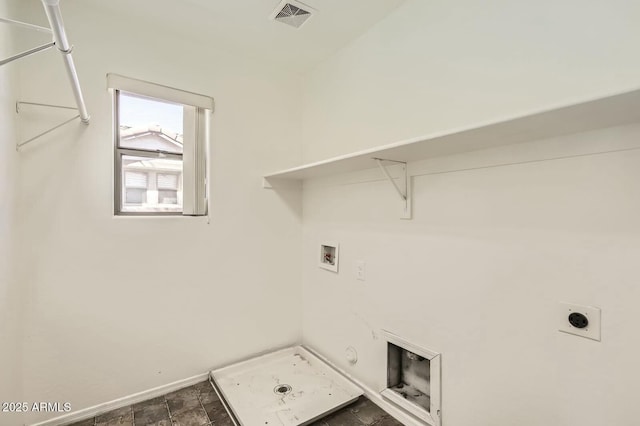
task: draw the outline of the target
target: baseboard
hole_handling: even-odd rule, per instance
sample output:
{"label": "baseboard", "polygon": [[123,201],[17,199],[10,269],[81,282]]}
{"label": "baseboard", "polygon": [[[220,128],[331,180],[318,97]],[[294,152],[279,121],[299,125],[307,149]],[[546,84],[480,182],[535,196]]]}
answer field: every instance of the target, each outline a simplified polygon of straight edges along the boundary
{"label": "baseboard", "polygon": [[208,371],[204,373],[154,388],[90,407],[41,422],[30,425],[33,426],[62,426],[88,419],[113,410],[131,405],[164,395],[173,391],[190,386],[208,379]]}
{"label": "baseboard", "polygon": [[363,390],[366,397],[405,426],[428,426],[426,423],[414,417],[382,397],[382,395],[377,391],[366,385],[341,368],[336,365],[326,357],[310,346],[305,344],[304,347],[341,374],[353,382]]}

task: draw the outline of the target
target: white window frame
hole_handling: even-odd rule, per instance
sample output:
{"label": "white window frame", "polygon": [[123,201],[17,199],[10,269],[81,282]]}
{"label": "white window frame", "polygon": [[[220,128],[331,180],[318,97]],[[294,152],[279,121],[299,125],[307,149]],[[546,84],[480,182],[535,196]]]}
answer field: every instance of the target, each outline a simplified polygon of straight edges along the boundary
{"label": "white window frame", "polygon": [[[210,119],[214,106],[213,98],[115,74],[107,74],[107,85],[113,96],[114,154],[114,216],[206,216],[208,212],[208,150],[210,134]],[[126,148],[120,148],[119,95],[120,91],[194,107],[184,109],[184,121],[193,125],[185,125],[183,131],[183,154],[177,154],[168,152]],[[181,159],[183,163],[182,181],[183,187],[183,197],[182,212],[134,212],[122,210],[123,189],[122,182],[122,159],[123,155],[153,158]]]}

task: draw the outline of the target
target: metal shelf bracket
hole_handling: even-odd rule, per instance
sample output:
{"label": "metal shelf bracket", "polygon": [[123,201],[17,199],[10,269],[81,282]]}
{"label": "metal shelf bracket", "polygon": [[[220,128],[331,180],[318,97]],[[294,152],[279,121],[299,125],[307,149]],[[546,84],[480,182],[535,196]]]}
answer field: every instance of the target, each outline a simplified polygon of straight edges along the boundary
{"label": "metal shelf bracket", "polygon": [[[20,151],[20,148],[30,143],[43,136],[48,134],[65,125],[77,119],[81,118],[81,116],[78,112],[78,114],[71,118],[25,141],[16,144],[16,151]],[[22,104],[23,105],[60,109],[64,109],[78,111],[78,109],[74,107],[46,104],[29,102],[25,102],[17,101],[16,104],[16,113],[20,113]]]}
{"label": "metal shelf bracket", "polygon": [[[14,61],[50,48],[55,46],[55,40],[51,42],[47,43],[25,51],[21,52],[17,54],[4,59],[0,59],[0,66],[1,66]],[[48,28],[43,27],[6,18],[0,17],[0,23],[8,24],[27,29],[49,34],[52,34],[52,30]]]}
{"label": "metal shelf bracket", "polygon": [[[55,46],[61,53],[76,103],[81,122],[85,124],[89,123],[90,117],[86,107],[75,65],[72,55],[73,47],[68,41],[59,5],[60,0],[41,0],[51,28],[42,27],[37,25],[0,17],[0,23],[8,24],[35,31],[49,34],[53,36],[53,41],[19,53],[8,58],[0,60],[0,66],[4,65],[16,60],[48,49]],[[17,145],[18,147],[30,142],[30,140]]]}
{"label": "metal shelf bracket", "polygon": [[23,28],[32,30],[48,34],[53,34],[52,29],[32,24],[19,21],[6,18],[0,17],[0,22],[8,24],[17,26]]}
{"label": "metal shelf bracket", "polygon": [[[402,219],[412,219],[411,196],[411,180],[408,174],[407,166],[406,162],[377,158],[373,158],[377,163],[386,178],[393,186],[397,193],[400,197],[402,202],[402,209],[400,217]],[[401,166],[401,175],[400,173],[401,186],[399,186],[395,179],[391,176],[385,163],[393,163]]]}
{"label": "metal shelf bracket", "polygon": [[7,64],[21,58],[32,55],[39,52],[46,50],[55,46],[55,42],[50,42],[45,44],[44,44],[28,50],[19,53],[10,57],[4,59],[0,59],[0,66]]}

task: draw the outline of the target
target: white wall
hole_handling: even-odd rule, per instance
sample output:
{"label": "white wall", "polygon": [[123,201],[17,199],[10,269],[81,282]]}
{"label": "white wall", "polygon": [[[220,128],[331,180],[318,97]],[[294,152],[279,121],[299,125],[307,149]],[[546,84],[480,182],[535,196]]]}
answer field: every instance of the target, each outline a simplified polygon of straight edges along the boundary
{"label": "white wall", "polygon": [[[414,217],[412,221],[399,220],[399,202],[389,183],[374,173],[308,182],[304,191],[304,340],[376,391],[386,388],[385,346],[379,332],[383,328],[442,355],[442,378],[443,424],[458,426],[474,425],[509,426],[635,425],[640,412],[633,390],[640,377],[637,358],[640,348],[634,321],[640,290],[637,285],[637,258],[640,254],[640,203],[635,195],[640,175],[640,125],[436,159],[414,166]],[[601,307],[603,320],[602,343],[558,333],[557,303],[562,301]],[[317,268],[318,244],[323,239],[340,242],[340,273],[336,274]],[[360,359],[354,368],[345,361],[345,347],[355,346]],[[366,261],[366,282],[355,280],[355,261]]]}
{"label": "white wall", "polygon": [[[14,269],[15,254],[14,250],[15,232],[15,191],[18,177],[17,156],[14,143],[15,137],[15,121],[16,69],[14,63],[0,67],[0,401],[20,401],[22,397],[20,374],[21,370],[21,342],[20,313],[21,291],[15,278]],[[0,25],[0,58],[4,58],[16,53],[12,38],[17,32],[6,25]],[[17,424],[17,416],[8,413],[0,413],[0,424]],[[8,16],[13,10],[11,2],[1,2],[0,7],[0,16]]]}
{"label": "white wall", "polygon": [[307,161],[315,160],[430,133],[496,119],[639,86],[640,58],[635,52],[640,32],[640,3],[623,0],[606,2],[570,0],[562,1],[493,0],[482,2],[463,0],[453,2],[441,1],[409,0],[361,37],[314,70],[307,78],[304,123],[304,156]]}
{"label": "white wall", "polygon": [[[61,2],[69,37],[75,47],[74,56],[92,119],[88,128],[76,122],[29,146],[20,153],[21,177],[19,196],[21,280],[27,291],[24,377],[26,401],[69,401],[76,410],[191,376],[239,358],[301,340],[300,267],[297,261],[301,238],[299,195],[282,200],[261,188],[261,174],[300,160],[299,129],[291,125],[299,116],[299,80],[225,50],[213,40],[197,42],[174,38],[152,24],[132,21],[75,0]],[[113,218],[112,213],[112,177],[113,157],[111,103],[104,76],[110,71],[212,96],[217,100],[213,120],[210,224],[203,218]],[[73,104],[59,54],[51,51],[22,62],[21,76],[22,98],[30,101]],[[26,109],[20,120],[23,139],[46,127],[49,121],[63,117],[53,111]],[[31,1],[23,7],[24,20],[45,23],[40,1]],[[55,413],[25,416],[27,423],[59,414]]]}
{"label": "white wall", "polygon": [[[442,354],[443,424],[454,426],[636,425],[640,412],[633,392],[640,377],[636,359],[640,349],[634,319],[638,295],[636,259],[640,253],[639,203],[635,194],[640,175],[640,126],[628,126],[551,140],[485,150],[410,164],[414,179],[414,220],[400,221],[397,196],[378,170],[306,182],[304,192],[304,335],[302,339],[378,392],[385,386],[385,347],[378,330],[386,329]],[[439,2],[411,1],[313,72],[307,79],[303,135],[305,160],[310,161],[446,129],[511,115],[640,85],[640,60],[633,45],[640,36],[638,5],[622,1],[604,4],[595,2]],[[558,301],[600,306],[603,311],[602,343],[559,333],[555,315]],[[317,268],[318,244],[323,238],[340,242],[340,273],[336,274]],[[343,353],[349,344],[359,351],[359,363],[350,368]],[[354,262],[366,261],[366,282],[355,280]]]}

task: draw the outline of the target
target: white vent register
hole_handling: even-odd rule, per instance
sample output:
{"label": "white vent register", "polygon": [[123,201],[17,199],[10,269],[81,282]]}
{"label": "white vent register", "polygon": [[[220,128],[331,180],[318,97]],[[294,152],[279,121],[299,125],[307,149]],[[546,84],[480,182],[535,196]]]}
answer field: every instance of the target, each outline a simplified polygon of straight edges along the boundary
{"label": "white vent register", "polygon": [[283,0],[278,5],[269,18],[276,21],[286,24],[295,28],[300,28],[309,20],[315,11],[313,8],[300,2],[293,0]]}

